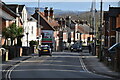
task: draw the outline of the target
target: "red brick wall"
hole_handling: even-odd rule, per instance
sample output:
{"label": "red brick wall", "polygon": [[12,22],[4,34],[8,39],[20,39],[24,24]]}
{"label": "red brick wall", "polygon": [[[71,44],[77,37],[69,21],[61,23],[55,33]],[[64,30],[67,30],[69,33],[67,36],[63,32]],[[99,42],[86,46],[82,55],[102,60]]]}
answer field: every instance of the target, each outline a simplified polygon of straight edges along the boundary
{"label": "red brick wall", "polygon": [[119,15],[116,19],[116,28],[120,28],[120,13]]}

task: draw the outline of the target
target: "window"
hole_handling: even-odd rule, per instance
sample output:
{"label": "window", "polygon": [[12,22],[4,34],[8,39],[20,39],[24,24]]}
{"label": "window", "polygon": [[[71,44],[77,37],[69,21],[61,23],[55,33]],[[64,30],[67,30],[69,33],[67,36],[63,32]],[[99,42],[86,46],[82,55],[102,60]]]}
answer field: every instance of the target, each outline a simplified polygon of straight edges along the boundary
{"label": "window", "polygon": [[79,34],[77,32],[77,39],[79,39]]}
{"label": "window", "polygon": [[32,25],[31,33],[33,34],[33,27]]}

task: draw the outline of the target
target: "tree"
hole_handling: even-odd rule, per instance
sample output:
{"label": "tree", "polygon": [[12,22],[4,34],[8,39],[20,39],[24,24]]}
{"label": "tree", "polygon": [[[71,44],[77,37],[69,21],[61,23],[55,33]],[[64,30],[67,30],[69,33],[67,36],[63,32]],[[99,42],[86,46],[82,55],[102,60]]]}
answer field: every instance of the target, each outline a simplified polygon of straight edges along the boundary
{"label": "tree", "polygon": [[35,45],[38,45],[38,42],[36,41],[32,41],[34,40],[30,41],[30,43],[29,43],[31,47]]}
{"label": "tree", "polygon": [[[13,46],[13,42],[15,40],[15,38],[19,39],[18,41],[22,38],[23,35],[23,28],[22,27],[18,27],[18,26],[17,27],[15,23],[11,24],[9,27],[3,29],[2,33],[4,38],[5,37],[5,43],[6,43],[7,38],[10,38],[11,39],[11,46]],[[6,45],[4,44],[4,45]]]}
{"label": "tree", "polygon": [[2,35],[5,39],[4,45],[6,45],[6,41],[8,37],[9,39],[10,34],[8,33],[10,33],[9,28],[4,28],[2,32]]}
{"label": "tree", "polygon": [[23,34],[24,31],[22,27],[18,27],[17,30],[17,36],[16,34],[17,40],[17,44],[18,46],[22,46],[22,42],[21,39],[24,35]]}

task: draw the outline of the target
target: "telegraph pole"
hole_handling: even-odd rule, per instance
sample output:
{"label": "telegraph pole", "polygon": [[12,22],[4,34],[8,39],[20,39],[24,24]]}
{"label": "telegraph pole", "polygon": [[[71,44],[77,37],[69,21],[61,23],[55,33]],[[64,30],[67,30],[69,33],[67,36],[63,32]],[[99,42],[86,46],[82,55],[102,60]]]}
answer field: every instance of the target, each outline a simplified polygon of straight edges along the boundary
{"label": "telegraph pole", "polygon": [[102,7],[103,3],[102,0],[101,0],[100,5],[100,30],[99,28],[100,32],[100,37],[99,38],[100,44],[99,51],[100,49],[99,53],[100,51],[99,56],[101,62],[102,60],[102,19],[103,21],[102,16]]}
{"label": "telegraph pole", "polygon": [[38,46],[40,44],[40,40],[39,42],[40,36],[40,18],[39,11],[40,13],[39,8],[40,10],[39,4],[40,0],[38,0],[38,13],[37,11],[38,15]]}
{"label": "telegraph pole", "polygon": [[96,55],[96,21],[95,17],[96,9],[96,0],[93,0],[93,8],[92,13],[93,17],[93,21],[94,33],[94,54],[92,55]]}

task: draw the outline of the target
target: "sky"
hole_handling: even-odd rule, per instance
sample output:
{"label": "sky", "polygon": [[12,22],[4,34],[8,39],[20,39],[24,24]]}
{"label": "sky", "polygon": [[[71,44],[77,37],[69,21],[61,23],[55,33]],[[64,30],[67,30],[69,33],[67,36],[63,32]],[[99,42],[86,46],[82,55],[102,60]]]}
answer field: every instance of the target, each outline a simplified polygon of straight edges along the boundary
{"label": "sky", "polygon": [[[37,1],[44,2],[92,2],[93,1],[100,2],[101,0],[3,0],[1,1],[12,2],[39,2]],[[102,0],[104,2],[116,2],[120,1],[120,0]]]}
{"label": "sky", "polygon": [[[39,7],[44,7],[42,8],[47,7],[53,7],[55,9],[67,10],[72,11],[90,11],[92,2],[91,3],[92,0],[29,0],[27,3],[27,0],[22,1],[24,0],[1,0],[5,2],[5,3],[14,4],[24,4],[28,7],[38,7],[38,1],[40,2],[39,5]],[[108,11],[109,9],[109,5],[111,5],[111,7],[115,7],[119,5],[118,4],[119,0],[111,0],[113,1],[109,0],[105,0],[107,1],[103,0],[104,2],[103,3],[103,9],[104,11]],[[97,0],[96,3],[96,9],[99,10],[100,10],[100,2]],[[111,2],[108,2],[109,1]]]}

